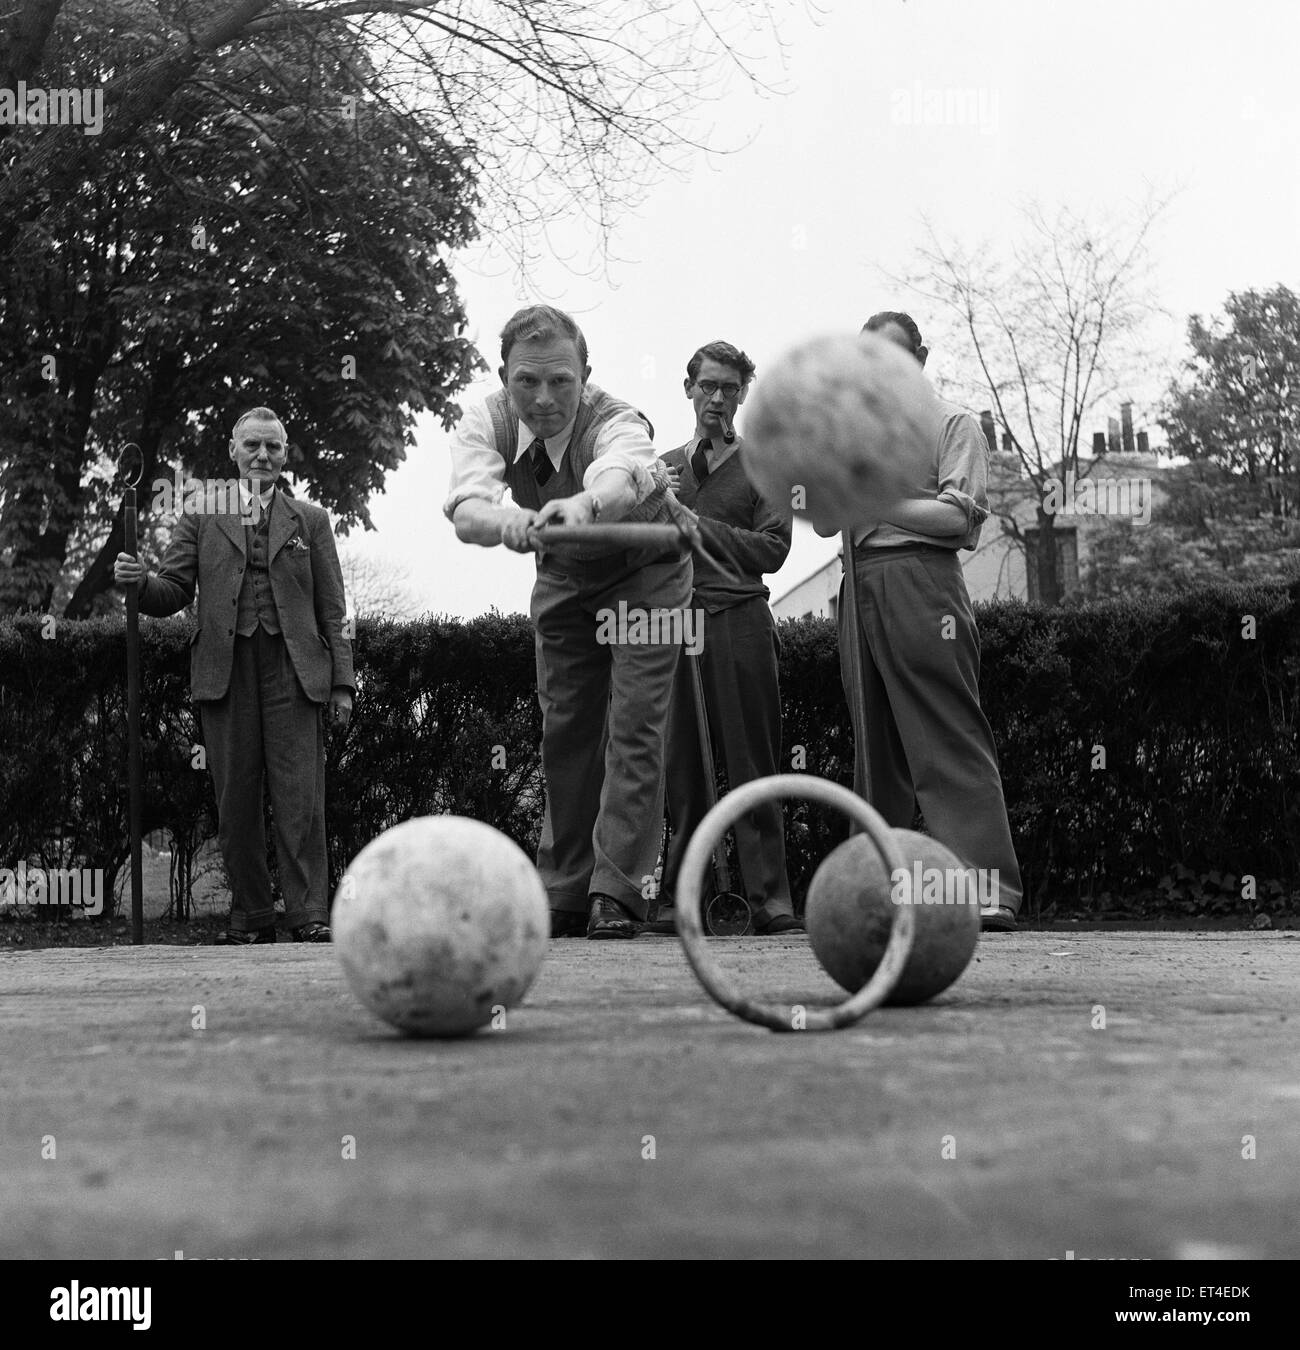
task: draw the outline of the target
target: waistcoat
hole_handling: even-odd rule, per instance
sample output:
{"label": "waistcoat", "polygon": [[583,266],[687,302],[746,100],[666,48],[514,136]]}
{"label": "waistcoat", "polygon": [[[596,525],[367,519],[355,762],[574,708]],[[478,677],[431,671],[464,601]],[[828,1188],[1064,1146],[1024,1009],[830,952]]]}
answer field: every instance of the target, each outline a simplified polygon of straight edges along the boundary
{"label": "waistcoat", "polygon": [[[602,428],[613,416],[629,410],[631,406],[589,383],[584,389],[571,437],[559,468],[543,486],[537,482],[526,445],[522,454],[518,436],[519,422],[504,388],[491,394],[487,402],[493,424],[496,448],[505,461],[505,480],[518,507],[537,510],[548,501],[580,493],[585,474],[594,461],[597,439]],[[671,493],[663,466],[657,459],[647,468],[654,482],[653,490],[622,520],[640,523],[676,523],[678,511],[682,510]],[[555,556],[585,561],[608,557],[625,551],[615,544],[565,545],[547,551]]]}
{"label": "waistcoat", "polygon": [[271,510],[262,510],[255,526],[245,524],[246,552],[246,566],[238,600],[236,631],[240,636],[248,636],[255,632],[259,624],[269,633],[275,634],[281,631],[269,577],[269,522]]}

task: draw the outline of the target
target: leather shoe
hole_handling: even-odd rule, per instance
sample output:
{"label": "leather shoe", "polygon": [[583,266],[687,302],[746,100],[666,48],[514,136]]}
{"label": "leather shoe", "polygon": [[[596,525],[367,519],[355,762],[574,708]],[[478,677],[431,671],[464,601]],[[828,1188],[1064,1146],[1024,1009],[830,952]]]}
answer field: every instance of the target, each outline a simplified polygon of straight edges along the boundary
{"label": "leather shoe", "polygon": [[555,938],[577,938],[586,936],[588,925],[588,915],[579,911],[550,909],[550,937]]}
{"label": "leather shoe", "polygon": [[312,921],[291,929],[294,942],[321,943],[332,943],[332,934],[328,925],[319,921]]}
{"label": "leather shoe", "polygon": [[1012,932],[1017,930],[1017,922],[1016,911],[1005,905],[999,905],[995,911],[981,914],[981,932]]}
{"label": "leather shoe", "polygon": [[255,930],[239,930],[229,929],[219,934],[215,940],[215,945],[256,945],[273,944],[277,941],[275,925],[271,924]]}
{"label": "leather shoe", "polygon": [[792,914],[777,914],[765,923],[754,927],[755,934],[759,936],[772,936],[804,931],[804,923]]}
{"label": "leather shoe", "polygon": [[593,894],[587,930],[587,939],[629,939],[636,937],[639,921],[625,907],[611,897],[600,894]]}

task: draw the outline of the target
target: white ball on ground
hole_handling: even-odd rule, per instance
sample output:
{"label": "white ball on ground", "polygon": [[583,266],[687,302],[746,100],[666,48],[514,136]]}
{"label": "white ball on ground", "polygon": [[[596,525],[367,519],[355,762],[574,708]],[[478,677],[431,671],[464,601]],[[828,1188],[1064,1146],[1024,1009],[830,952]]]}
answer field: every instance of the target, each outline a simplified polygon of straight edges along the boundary
{"label": "white ball on ground", "polygon": [[787,351],[758,382],[746,408],[745,465],[751,481],[774,505],[808,517],[824,534],[886,519],[890,508],[909,494],[908,480],[923,480],[934,455],[942,425],[942,410],[918,362],[898,345],[874,333],[816,338]]}
{"label": "white ball on ground", "polygon": [[477,820],[448,815],[413,818],[384,832],[359,851],[342,878],[331,916],[335,948],[350,986],[361,1002],[385,1021],[411,1035],[443,1037],[463,1036],[488,1023],[497,1011],[518,1005],[535,979],[545,955],[549,937],[548,900],[541,878],[524,852],[504,834]]}

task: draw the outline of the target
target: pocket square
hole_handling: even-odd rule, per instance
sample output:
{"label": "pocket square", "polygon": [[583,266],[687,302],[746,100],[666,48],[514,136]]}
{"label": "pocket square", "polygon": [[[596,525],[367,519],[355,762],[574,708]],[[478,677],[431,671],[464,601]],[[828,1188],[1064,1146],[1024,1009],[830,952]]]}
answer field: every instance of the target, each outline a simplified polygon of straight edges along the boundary
{"label": "pocket square", "polygon": [[285,549],[295,551],[308,549],[308,545],[298,535],[294,535],[284,544]]}

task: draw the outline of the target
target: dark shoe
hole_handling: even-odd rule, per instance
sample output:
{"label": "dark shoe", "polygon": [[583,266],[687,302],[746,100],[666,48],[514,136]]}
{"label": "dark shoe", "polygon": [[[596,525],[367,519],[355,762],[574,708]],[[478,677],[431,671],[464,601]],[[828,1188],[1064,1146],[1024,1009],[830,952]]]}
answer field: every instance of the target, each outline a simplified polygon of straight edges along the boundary
{"label": "dark shoe", "polygon": [[995,911],[981,914],[981,932],[1012,932],[1017,930],[1017,922],[1016,911],[1005,905],[999,905]]}
{"label": "dark shoe", "polygon": [[319,921],[312,921],[292,929],[292,937],[295,942],[317,943],[332,943],[332,934],[328,925]]}
{"label": "dark shoe", "polygon": [[635,938],[640,923],[624,906],[610,897],[599,894],[593,894],[586,934],[588,939]]}
{"label": "dark shoe", "polygon": [[277,941],[275,925],[271,924],[255,930],[239,930],[229,929],[219,934],[215,940],[215,945],[254,945],[273,944]]}
{"label": "dark shoe", "polygon": [[755,934],[759,936],[772,936],[805,931],[803,922],[794,915],[778,914],[764,924],[755,924],[754,929]]}
{"label": "dark shoe", "polygon": [[550,934],[552,938],[578,938],[587,936],[588,918],[586,914],[578,911],[550,909]]}

